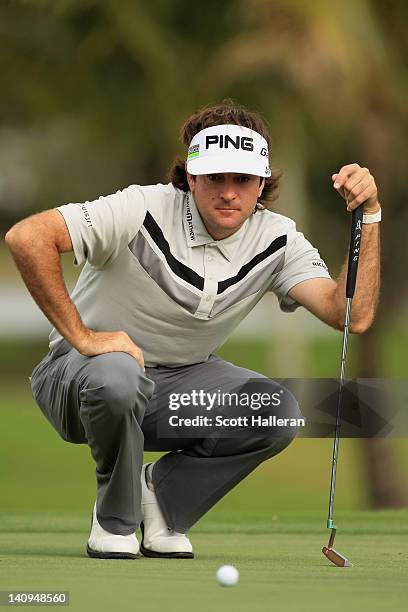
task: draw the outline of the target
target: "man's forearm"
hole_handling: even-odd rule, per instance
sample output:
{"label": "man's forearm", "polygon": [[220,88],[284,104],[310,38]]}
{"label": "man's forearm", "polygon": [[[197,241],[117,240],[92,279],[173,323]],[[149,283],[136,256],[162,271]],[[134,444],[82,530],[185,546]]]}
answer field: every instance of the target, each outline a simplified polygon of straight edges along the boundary
{"label": "man's forearm", "polygon": [[[380,283],[380,236],[379,223],[362,224],[362,231],[360,251],[355,293],[353,298],[350,322],[351,331],[363,331],[369,327],[374,319],[379,297]],[[344,325],[345,301],[345,290],[347,274],[348,257],[343,266],[337,281],[337,287],[335,291],[335,299],[339,313]]]}
{"label": "man's forearm", "polygon": [[78,348],[81,338],[85,336],[88,330],[84,325],[76,308],[70,298],[65,285],[61,269],[60,254],[55,244],[46,239],[36,240],[27,236],[10,238],[6,241],[22,277],[31,295],[45,315],[56,328],[74,347]]}

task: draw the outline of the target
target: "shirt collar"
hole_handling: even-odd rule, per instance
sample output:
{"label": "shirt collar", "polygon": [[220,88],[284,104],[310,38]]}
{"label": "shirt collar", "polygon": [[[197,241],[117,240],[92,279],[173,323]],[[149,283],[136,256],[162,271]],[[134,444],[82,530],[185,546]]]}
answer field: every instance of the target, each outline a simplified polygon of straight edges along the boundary
{"label": "shirt collar", "polygon": [[208,233],[197,209],[192,193],[188,192],[184,198],[183,221],[187,244],[190,247],[199,246],[213,242],[215,241]]}
{"label": "shirt collar", "polygon": [[227,238],[217,241],[212,238],[208,233],[196,206],[192,193],[189,190],[184,199],[183,223],[188,247],[193,247],[205,245],[210,243],[215,245],[228,261],[232,260],[236,252],[237,248],[246,229],[248,218],[239,230]]}

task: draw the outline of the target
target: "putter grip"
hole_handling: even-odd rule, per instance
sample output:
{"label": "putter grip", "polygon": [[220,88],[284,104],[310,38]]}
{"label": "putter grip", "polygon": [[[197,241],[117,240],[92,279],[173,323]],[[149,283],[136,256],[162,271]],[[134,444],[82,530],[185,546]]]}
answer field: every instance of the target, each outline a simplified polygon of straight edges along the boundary
{"label": "putter grip", "polygon": [[353,298],[355,289],[358,264],[360,251],[362,227],[363,210],[363,206],[361,205],[352,211],[351,226],[351,233],[349,251],[348,268],[346,286],[346,298]]}

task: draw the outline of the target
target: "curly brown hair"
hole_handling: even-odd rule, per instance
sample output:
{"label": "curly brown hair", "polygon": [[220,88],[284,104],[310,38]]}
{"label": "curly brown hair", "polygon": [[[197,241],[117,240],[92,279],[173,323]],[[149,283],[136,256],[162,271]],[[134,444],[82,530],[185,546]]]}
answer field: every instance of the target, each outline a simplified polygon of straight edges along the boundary
{"label": "curly brown hair", "polygon": [[[182,142],[188,147],[192,139],[197,133],[206,128],[218,125],[227,124],[232,124],[247,127],[261,134],[265,139],[270,149],[270,136],[264,121],[257,113],[250,112],[243,106],[235,104],[232,100],[225,100],[220,104],[215,106],[205,107],[196,112],[186,120],[180,131],[180,137]],[[263,191],[259,201],[265,208],[269,208],[274,200],[278,197],[279,182],[282,174],[278,169],[271,169],[271,176],[265,179],[265,183]],[[185,158],[178,156],[173,162],[169,170],[168,175],[170,180],[175,187],[187,192],[189,189],[185,166]]]}

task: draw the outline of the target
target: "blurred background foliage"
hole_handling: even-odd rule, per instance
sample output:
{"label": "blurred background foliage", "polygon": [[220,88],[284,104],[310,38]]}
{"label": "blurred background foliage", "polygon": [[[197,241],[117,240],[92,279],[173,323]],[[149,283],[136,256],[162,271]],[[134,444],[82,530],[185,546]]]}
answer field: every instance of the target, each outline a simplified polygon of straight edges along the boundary
{"label": "blurred background foliage", "polygon": [[[376,323],[365,335],[351,340],[350,374],[371,377],[407,377],[407,228],[408,90],[408,4],[402,0],[344,0],[340,2],[289,0],[207,0],[205,4],[176,0],[58,0],[3,0],[0,4],[0,117],[0,229],[3,235],[11,225],[27,215],[68,202],[90,200],[133,183],[167,182],[166,173],[173,155],[186,153],[178,138],[181,124],[197,108],[231,98],[261,113],[269,125],[272,137],[271,164],[283,170],[281,195],[274,209],[295,219],[299,227],[318,247],[335,277],[346,252],[349,220],[341,200],[331,187],[331,174],[352,161],[368,167],[376,178],[383,206],[382,243],[382,295]],[[312,324],[307,312],[284,316],[275,309],[271,318],[262,311],[264,333],[252,337],[235,335],[220,352],[234,361],[273,376],[338,376],[340,335]],[[398,507],[407,504],[405,445],[373,439],[359,444],[361,472],[358,476],[350,463],[350,479],[355,475],[354,488],[365,491],[354,504],[376,507]],[[34,341],[15,337],[6,321],[4,338],[0,337],[0,360],[3,387],[16,392],[16,406],[33,403],[23,382],[37,360],[46,352],[46,335],[41,327]],[[1,291],[5,294],[16,286],[20,290],[6,308],[12,312],[23,294],[23,285],[3,244],[0,250]],[[6,405],[3,414],[3,434],[10,445],[9,430],[16,425]],[[76,282],[70,256],[63,262],[68,285]],[[298,486],[295,462],[289,480],[288,491]],[[311,450],[310,441],[301,441],[318,458],[320,441]]]}

